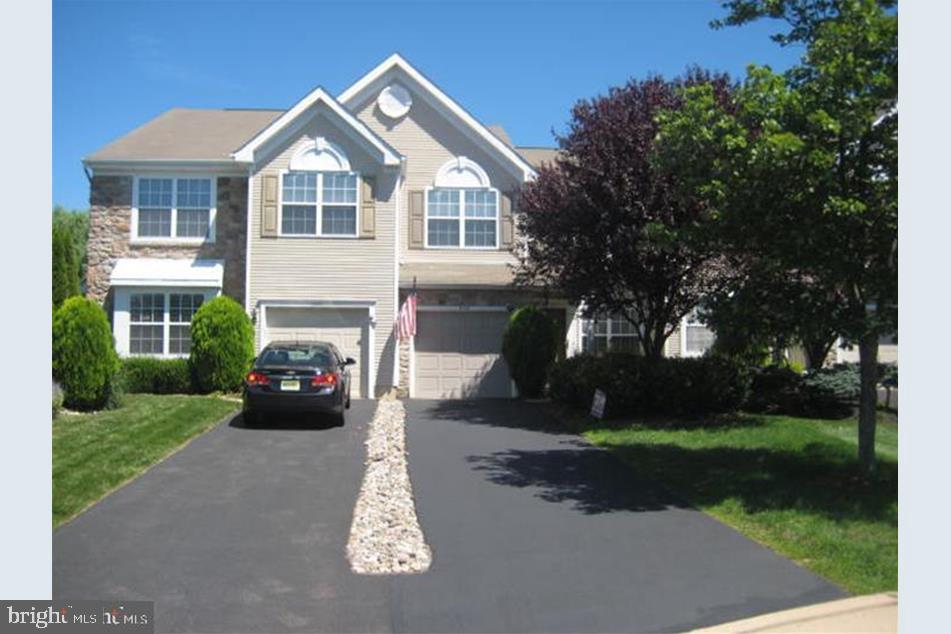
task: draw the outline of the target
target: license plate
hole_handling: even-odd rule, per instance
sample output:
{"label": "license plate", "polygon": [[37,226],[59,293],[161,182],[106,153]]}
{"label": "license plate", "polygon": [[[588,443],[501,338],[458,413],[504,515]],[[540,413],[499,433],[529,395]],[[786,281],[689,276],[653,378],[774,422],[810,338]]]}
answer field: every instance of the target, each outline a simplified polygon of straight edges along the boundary
{"label": "license plate", "polygon": [[282,380],[280,384],[282,391],[300,391],[300,380]]}

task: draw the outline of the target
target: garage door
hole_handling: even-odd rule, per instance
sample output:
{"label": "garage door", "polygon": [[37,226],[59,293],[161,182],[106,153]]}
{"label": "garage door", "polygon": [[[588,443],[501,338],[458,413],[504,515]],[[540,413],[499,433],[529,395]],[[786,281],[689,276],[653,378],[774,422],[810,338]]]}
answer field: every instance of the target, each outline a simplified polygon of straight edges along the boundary
{"label": "garage door", "polygon": [[420,310],[417,315],[417,334],[415,342],[415,396],[421,398],[452,398],[511,397],[511,384],[507,366],[501,355],[502,337],[509,314],[503,311],[438,312]]}
{"label": "garage door", "polygon": [[367,366],[364,353],[368,327],[368,309],[288,307],[268,306],[266,310],[266,327],[262,337],[265,344],[272,341],[286,340],[303,342],[324,341],[332,343],[338,347],[343,354],[356,360],[357,364],[351,367],[352,378],[352,397],[365,396],[367,388],[367,378],[363,369]]}

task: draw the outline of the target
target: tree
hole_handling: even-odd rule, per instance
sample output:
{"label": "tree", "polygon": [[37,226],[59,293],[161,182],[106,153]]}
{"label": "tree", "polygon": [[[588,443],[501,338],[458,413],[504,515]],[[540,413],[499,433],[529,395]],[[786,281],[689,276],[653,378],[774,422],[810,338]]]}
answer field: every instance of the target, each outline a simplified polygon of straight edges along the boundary
{"label": "tree", "polygon": [[61,224],[54,224],[52,236],[52,300],[54,309],[59,307],[66,298],[80,294],[79,275],[76,255],[71,235],[67,227]]}
{"label": "tree", "polygon": [[510,317],[503,338],[502,353],[509,367],[510,373],[522,397],[529,398],[537,398],[543,395],[547,379],[559,347],[559,340],[563,340],[553,320],[542,310],[533,306],[524,306],[514,311]]}
{"label": "tree", "polygon": [[54,312],[52,334],[52,375],[62,386],[67,407],[83,410],[99,409],[114,401],[115,393],[114,379],[120,364],[114,348],[114,341],[106,313],[96,301],[82,297],[70,297]]}
{"label": "tree", "polygon": [[79,283],[81,288],[85,278],[86,262],[86,256],[89,228],[89,213],[85,210],[69,210],[60,205],[55,205],[53,209],[53,226],[63,225],[68,229],[75,249],[78,266]]}
{"label": "tree", "polygon": [[695,307],[704,293],[716,287],[722,272],[717,254],[706,248],[700,236],[706,213],[699,200],[672,197],[667,178],[657,171],[650,160],[657,131],[656,115],[663,110],[678,107],[680,87],[704,85],[725,102],[730,90],[729,78],[695,69],[673,82],[656,77],[612,89],[605,95],[575,104],[567,134],[559,137],[560,155],[552,165],[540,167],[537,178],[523,189],[515,217],[523,239],[518,277],[523,282],[543,283],[553,287],[570,300],[583,305],[588,316],[596,314],[617,314],[631,323],[644,354],[654,361],[662,357],[665,341],[686,314]]}
{"label": "tree", "polygon": [[789,279],[789,284],[778,284],[770,296],[776,298],[805,282],[814,296],[831,298],[837,308],[825,315],[831,330],[859,343],[861,374],[859,426],[859,459],[867,476],[875,470],[874,450],[878,337],[897,328],[897,16],[890,9],[895,2],[878,0],[736,0],[724,4],[730,13],[719,25],[740,25],[766,16],[784,21],[790,29],[773,37],[782,44],[802,44],[805,51],[801,61],[781,76],[764,67],[751,67],[742,86],[735,92],[732,108],[723,108],[717,95],[704,86],[687,88],[683,105],[662,115],[657,161],[683,197],[703,196],[717,220],[715,231],[732,256],[765,263]]}

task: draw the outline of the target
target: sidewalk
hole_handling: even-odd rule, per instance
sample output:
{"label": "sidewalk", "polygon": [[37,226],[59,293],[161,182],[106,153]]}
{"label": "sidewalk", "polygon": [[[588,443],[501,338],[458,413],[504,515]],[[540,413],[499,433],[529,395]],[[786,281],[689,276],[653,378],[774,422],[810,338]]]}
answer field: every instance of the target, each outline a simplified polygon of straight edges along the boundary
{"label": "sidewalk", "polygon": [[887,633],[897,632],[898,601],[897,593],[882,593],[851,598],[773,613],[698,630],[693,634],[729,633],[733,634],[764,633]]}

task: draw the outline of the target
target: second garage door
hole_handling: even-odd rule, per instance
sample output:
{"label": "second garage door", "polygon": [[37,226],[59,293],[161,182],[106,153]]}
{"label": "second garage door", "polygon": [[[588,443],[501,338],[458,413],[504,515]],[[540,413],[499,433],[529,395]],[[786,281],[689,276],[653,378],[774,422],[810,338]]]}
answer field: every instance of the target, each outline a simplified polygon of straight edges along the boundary
{"label": "second garage door", "polygon": [[502,338],[508,317],[507,311],[463,311],[453,312],[420,310],[417,315],[417,334],[415,342],[415,396],[421,398],[452,398],[511,397],[511,382],[507,365],[501,355]]}
{"label": "second garage door", "polygon": [[356,360],[357,364],[351,367],[352,397],[363,397],[366,393],[367,378],[364,370],[366,366],[364,353],[369,321],[367,309],[268,306],[266,312],[266,328],[264,334],[264,344],[273,341],[296,341],[300,342],[323,341],[333,343],[343,354]]}

